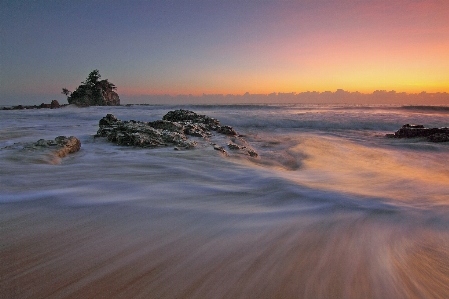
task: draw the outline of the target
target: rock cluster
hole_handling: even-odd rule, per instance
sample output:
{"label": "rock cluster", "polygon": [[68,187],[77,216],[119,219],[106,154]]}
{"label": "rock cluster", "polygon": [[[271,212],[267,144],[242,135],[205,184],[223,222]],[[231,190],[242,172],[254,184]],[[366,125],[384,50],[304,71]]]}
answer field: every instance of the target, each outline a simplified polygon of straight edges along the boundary
{"label": "rock cluster", "polygon": [[60,108],[67,105],[60,105],[58,101],[56,100],[52,100],[50,104],[43,103],[39,105],[26,106],[20,105],[9,107],[3,107],[3,110],[14,110],[33,109],[38,109],[47,108],[51,109]]}
{"label": "rock cluster", "polygon": [[445,127],[441,128],[426,128],[422,125],[415,125],[405,124],[397,131],[393,134],[387,134],[387,137],[392,138],[425,138],[429,141],[434,142],[449,142],[449,128]]}
{"label": "rock cluster", "polygon": [[67,100],[69,104],[73,104],[80,107],[97,106],[120,106],[120,100],[118,94],[110,88],[94,87],[88,87],[84,85],[80,85],[77,90],[75,90]]}
{"label": "rock cluster", "polygon": [[[215,149],[227,155],[225,147],[210,141],[220,135],[225,138],[225,142],[230,150],[238,151],[255,158],[259,155],[243,139],[232,127],[221,125],[218,120],[205,115],[201,115],[192,111],[180,109],[180,110],[169,111],[161,120],[151,122],[133,121],[135,120],[125,121],[119,120],[113,114],[108,114],[99,121],[99,127],[96,137],[106,137],[108,141],[119,145],[147,147],[174,146],[176,150],[183,149],[189,149],[195,147],[199,142],[203,141],[208,142]],[[196,140],[190,140],[187,136],[196,137]],[[219,141],[223,143],[223,138]]]}

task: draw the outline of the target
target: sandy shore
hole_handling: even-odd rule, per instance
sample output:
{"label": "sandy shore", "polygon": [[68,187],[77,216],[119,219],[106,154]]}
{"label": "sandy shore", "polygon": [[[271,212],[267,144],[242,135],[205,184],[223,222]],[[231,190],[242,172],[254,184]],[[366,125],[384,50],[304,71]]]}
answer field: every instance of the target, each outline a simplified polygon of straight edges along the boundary
{"label": "sandy shore", "polygon": [[[350,213],[326,218],[312,216],[294,217],[280,222],[275,219],[248,216],[211,214],[172,209],[152,209],[121,205],[75,206],[71,207],[40,202],[2,204],[0,211],[1,233],[0,273],[1,277],[1,298],[331,298],[449,298],[449,286],[448,237],[446,232],[434,232],[388,223],[388,216],[382,215],[373,217],[359,213]],[[379,218],[386,217],[383,225]]]}

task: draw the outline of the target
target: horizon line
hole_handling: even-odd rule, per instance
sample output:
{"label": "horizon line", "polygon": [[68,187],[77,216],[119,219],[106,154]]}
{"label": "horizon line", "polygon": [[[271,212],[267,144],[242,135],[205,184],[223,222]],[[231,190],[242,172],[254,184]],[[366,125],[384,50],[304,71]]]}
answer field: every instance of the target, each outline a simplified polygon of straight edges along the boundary
{"label": "horizon line", "polygon": [[400,95],[449,95],[449,91],[428,92],[424,90],[419,92],[401,92],[393,90],[375,90],[370,93],[361,92],[357,91],[348,91],[341,89],[337,89],[334,91],[327,90],[325,91],[309,91],[311,90],[298,92],[294,91],[288,92],[281,92],[259,93],[252,93],[248,91],[243,93],[206,93],[204,92],[200,94],[184,93],[130,93],[124,92],[123,94],[127,96],[167,96],[171,97],[184,96],[194,97],[211,96],[242,96],[240,97],[249,96],[268,96],[291,95],[314,94],[318,95],[327,94],[336,94],[371,95],[384,94],[395,95],[393,94]]}

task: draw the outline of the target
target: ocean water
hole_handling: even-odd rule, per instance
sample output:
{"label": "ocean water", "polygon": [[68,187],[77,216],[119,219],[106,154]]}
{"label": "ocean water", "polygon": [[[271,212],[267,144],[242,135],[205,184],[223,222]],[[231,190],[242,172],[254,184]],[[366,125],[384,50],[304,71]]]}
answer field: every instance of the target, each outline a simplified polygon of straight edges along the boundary
{"label": "ocean water", "polygon": [[[449,143],[432,143],[415,139],[390,139],[384,137],[406,123],[437,127],[449,126],[449,107],[314,105],[163,105],[135,106],[0,111],[0,298],[449,298]],[[226,156],[204,144],[192,150],[174,151],[173,147],[146,149],[117,146],[95,136],[100,118],[110,112],[122,120],[155,121],[169,111],[180,108],[187,109],[219,119],[222,124],[232,126],[259,153],[259,157]],[[49,160],[20,149],[23,144],[41,139],[53,139],[59,135],[76,136],[82,141],[81,150],[62,159]]]}

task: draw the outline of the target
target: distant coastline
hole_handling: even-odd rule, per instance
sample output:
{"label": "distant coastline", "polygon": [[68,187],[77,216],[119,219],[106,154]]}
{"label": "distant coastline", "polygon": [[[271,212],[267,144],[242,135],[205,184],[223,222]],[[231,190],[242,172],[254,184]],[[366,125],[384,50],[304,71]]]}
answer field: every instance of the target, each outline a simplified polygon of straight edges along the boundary
{"label": "distant coastline", "polygon": [[39,105],[21,105],[21,104],[13,106],[14,105],[8,106],[2,106],[0,109],[3,110],[15,110],[34,109],[54,109],[61,108],[69,105],[67,104],[60,105],[58,101],[57,100],[53,100],[50,104],[42,103]]}

